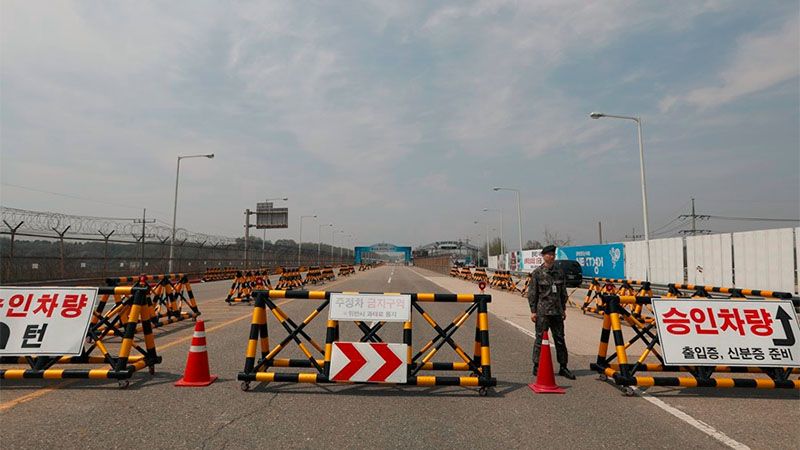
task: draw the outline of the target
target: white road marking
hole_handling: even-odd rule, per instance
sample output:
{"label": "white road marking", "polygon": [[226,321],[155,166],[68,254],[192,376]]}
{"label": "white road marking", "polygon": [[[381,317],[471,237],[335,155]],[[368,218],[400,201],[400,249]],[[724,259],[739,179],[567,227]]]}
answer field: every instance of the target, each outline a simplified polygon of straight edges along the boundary
{"label": "white road marking", "polygon": [[394,274],[395,268],[393,267],[389,277],[388,280],[388,284],[390,284],[392,279],[392,277]]}
{"label": "white road marking", "polygon": [[727,446],[734,449],[749,450],[750,447],[731,438],[722,432],[717,430],[711,426],[691,416],[642,390],[634,387],[634,391],[641,397],[651,403],[679,419],[694,427],[709,436],[717,440]]}
{"label": "white road marking", "polygon": [[[749,450],[750,447],[731,438],[722,432],[705,423],[676,408],[638,388],[633,387],[638,396],[688,424],[725,445],[731,448],[741,450]],[[511,321],[492,314],[530,337],[535,338],[535,333]],[[412,269],[417,275],[435,283],[435,281],[418,273]],[[554,343],[550,343],[550,347],[554,347]]]}

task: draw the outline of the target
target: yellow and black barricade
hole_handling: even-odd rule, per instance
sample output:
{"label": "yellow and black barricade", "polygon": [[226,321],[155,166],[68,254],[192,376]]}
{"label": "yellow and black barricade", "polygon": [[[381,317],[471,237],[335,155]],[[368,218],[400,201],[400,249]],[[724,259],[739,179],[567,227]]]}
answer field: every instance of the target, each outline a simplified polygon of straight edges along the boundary
{"label": "yellow and black barricade", "polygon": [[276,289],[283,290],[289,290],[303,287],[305,283],[302,278],[299,268],[283,268],[279,279],[276,285]]}
{"label": "yellow and black barricade", "polygon": [[[307,326],[329,306],[331,291],[272,290],[254,292],[255,301],[243,371],[238,373],[237,379],[242,382],[241,390],[249,390],[251,382],[333,383],[330,377],[330,365],[333,343],[339,341],[340,321],[327,320],[324,347],[306,332]],[[406,362],[407,378],[405,385],[478,387],[480,395],[488,395],[488,388],[496,386],[496,379],[491,376],[491,363],[489,341],[488,306],[492,296],[484,294],[452,294],[410,293],[412,313],[416,312],[437,334],[414,354],[412,337],[414,321],[403,322],[402,342],[408,346]],[[420,306],[426,302],[467,304],[467,308],[445,327],[441,326]],[[319,305],[299,324],[293,320],[275,303],[275,299],[299,299],[319,301]],[[452,337],[474,312],[477,312],[473,355],[469,356]],[[379,322],[372,324],[356,321],[356,325],[362,333],[361,342],[383,342],[378,333],[386,322]],[[287,336],[274,346],[270,346],[267,318],[268,309],[287,332]],[[433,362],[433,358],[445,344],[449,345],[461,360],[453,362]],[[282,359],[276,358],[294,340],[306,359]],[[444,376],[420,375],[420,371],[459,371],[470,372],[470,376]],[[312,370],[300,372],[276,372],[273,368],[299,368]],[[360,294],[355,291],[347,294]]]}
{"label": "yellow and black barricade", "polygon": [[[155,364],[161,363],[162,359],[157,354],[155,340],[149,314],[153,310],[147,287],[99,287],[98,294],[106,298],[111,295],[125,299],[111,309],[112,314],[104,313],[105,302],[97,302],[81,356],[8,356],[0,357],[0,364],[28,364],[29,368],[0,368],[0,379],[117,379],[121,388],[127,387],[130,379],[135,372],[147,368],[152,375],[155,371]],[[97,364],[107,364],[109,368],[54,368],[65,364],[70,365]],[[122,336],[116,357],[110,349],[111,340],[114,335]],[[143,334],[141,340],[136,339],[137,329],[141,329]],[[144,340],[144,349],[140,344]],[[135,351],[139,355],[131,355]],[[98,352],[102,354],[92,355]]]}
{"label": "yellow and black barricade", "polygon": [[321,271],[321,276],[322,280],[328,281],[332,281],[336,279],[336,276],[333,270],[332,266],[324,266]]}
{"label": "yellow and black barricade", "polygon": [[351,275],[355,273],[354,267],[351,265],[341,265],[338,271],[338,275],[339,277]]}
{"label": "yellow and black barricade", "polygon": [[489,281],[485,268],[476,268],[473,275],[473,280],[477,282],[479,282],[484,281],[482,282],[488,283]]}
{"label": "yellow and black barricade", "polygon": [[450,270],[449,275],[453,277],[459,277],[460,275],[460,270],[458,267],[454,266],[452,266]]}
{"label": "yellow and black barricade", "polygon": [[[789,389],[800,389],[800,380],[790,380],[791,375],[800,373],[800,369],[788,367],[739,367],[717,366],[666,366],[660,352],[659,340],[655,322],[645,322],[636,318],[625,306],[636,305],[650,305],[653,297],[603,295],[603,320],[597,359],[590,367],[604,378],[610,378],[629,395],[635,394],[631,386],[649,387],[654,386],[730,388]],[[629,360],[627,350],[639,341],[645,347],[642,353],[635,361]],[[711,377],[716,373],[749,373],[755,378],[737,378]],[[623,335],[622,325],[623,321],[629,324],[635,336],[626,341]],[[659,373],[670,372],[683,374],[679,376],[640,376],[641,372],[648,373]],[[609,340],[613,336],[614,351],[608,355]],[[654,356],[657,361],[647,361]]]}
{"label": "yellow and black barricade", "polygon": [[[201,315],[187,274],[176,273],[178,274],[144,275],[136,277],[129,277],[107,278],[105,283],[110,287],[119,287],[123,285],[133,283],[132,287],[147,287],[150,298],[147,308],[152,308],[149,315],[151,324],[155,328],[189,319],[194,320]],[[115,305],[123,302],[125,296],[114,295]],[[101,295],[101,302],[105,304],[109,298],[109,294]],[[184,305],[188,307],[189,311],[183,310]],[[137,331],[141,331],[140,325]]]}
{"label": "yellow and black barricade", "polygon": [[308,270],[305,281],[306,284],[317,284],[323,282],[321,275],[321,271],[320,267],[316,266],[311,266]]}

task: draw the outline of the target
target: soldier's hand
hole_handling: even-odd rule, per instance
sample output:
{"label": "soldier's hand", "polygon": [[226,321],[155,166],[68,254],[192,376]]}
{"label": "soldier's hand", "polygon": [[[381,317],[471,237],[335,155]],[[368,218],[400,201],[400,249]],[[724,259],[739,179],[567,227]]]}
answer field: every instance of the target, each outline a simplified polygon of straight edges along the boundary
{"label": "soldier's hand", "polygon": [[535,323],[537,319],[537,313],[532,313],[531,316],[531,321]]}

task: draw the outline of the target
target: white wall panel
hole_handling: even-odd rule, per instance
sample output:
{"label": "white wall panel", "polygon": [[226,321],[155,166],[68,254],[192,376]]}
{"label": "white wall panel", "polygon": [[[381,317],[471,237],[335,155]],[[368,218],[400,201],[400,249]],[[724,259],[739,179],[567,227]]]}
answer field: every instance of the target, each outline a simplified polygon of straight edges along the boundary
{"label": "white wall panel", "polygon": [[773,290],[787,292],[795,291],[794,274],[794,249],[795,243],[794,230],[790,228],[733,233],[734,259],[734,279],[736,287],[752,289]]}
{"label": "white wall panel", "polygon": [[669,238],[667,239],[658,239],[650,241],[651,272],[651,282],[664,284],[669,283],[683,283],[684,279],[683,248],[683,238]]}
{"label": "white wall panel", "polygon": [[646,257],[644,241],[624,242],[624,249],[625,279],[644,280],[646,276]]}
{"label": "white wall panel", "polygon": [[687,263],[687,283],[711,286],[718,286],[729,287],[733,285],[732,237],[730,233],[701,236],[686,237]]}
{"label": "white wall panel", "polygon": [[[680,283],[684,282],[683,269],[683,243],[682,238],[669,238],[667,239],[658,239],[650,241],[651,274],[650,281],[656,283]],[[636,241],[632,242],[625,242],[625,275],[627,279],[645,280],[646,276],[647,257],[645,241]]]}

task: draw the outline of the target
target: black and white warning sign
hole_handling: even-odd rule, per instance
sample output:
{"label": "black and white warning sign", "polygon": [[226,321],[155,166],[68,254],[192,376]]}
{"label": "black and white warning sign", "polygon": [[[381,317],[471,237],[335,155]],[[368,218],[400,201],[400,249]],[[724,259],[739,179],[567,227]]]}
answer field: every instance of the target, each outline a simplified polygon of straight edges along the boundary
{"label": "black and white warning sign", "polygon": [[98,289],[94,288],[54,287],[0,287],[0,355],[7,356],[48,355],[80,355],[91,320]]}
{"label": "black and white warning sign", "polygon": [[652,301],[662,352],[666,365],[725,366],[753,366],[800,367],[800,329],[792,302],[775,300],[653,299]]}

